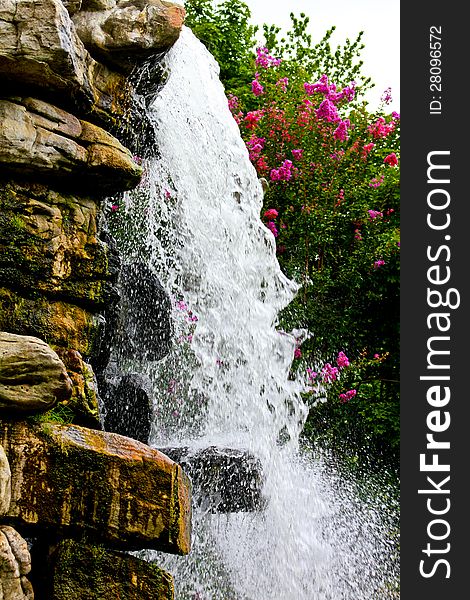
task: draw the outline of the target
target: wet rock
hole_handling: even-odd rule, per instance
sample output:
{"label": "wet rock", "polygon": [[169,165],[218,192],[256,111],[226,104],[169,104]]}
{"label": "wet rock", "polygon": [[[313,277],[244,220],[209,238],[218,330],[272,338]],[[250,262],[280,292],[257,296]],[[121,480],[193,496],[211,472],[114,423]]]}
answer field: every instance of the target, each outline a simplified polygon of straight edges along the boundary
{"label": "wet rock", "polygon": [[237,449],[211,446],[206,448],[193,449],[188,447],[159,448],[162,452],[180,464],[191,478],[193,484],[194,498],[194,504],[212,512],[242,512],[260,510],[264,507],[266,501],[262,494],[263,480],[263,472],[260,460],[249,451]]}
{"label": "wet rock", "polygon": [[120,71],[129,74],[138,66],[151,58],[159,58],[172,46],[179,37],[184,20],[185,12],[183,6],[162,0],[118,0],[114,2],[101,2],[85,3],[84,10],[74,15],[73,20],[78,35],[92,56]]}
{"label": "wet rock", "polygon": [[72,115],[52,105],[36,99],[28,98],[15,98],[7,100],[0,100],[0,160],[3,164],[4,171],[23,176],[47,177],[47,181],[67,181],[76,188],[91,190],[98,195],[134,188],[139,182],[142,175],[142,168],[134,161],[130,152],[119,141],[99,127],[78,119]]}
{"label": "wet rock", "polygon": [[11,495],[11,473],[9,463],[4,450],[0,444],[0,516],[4,515],[8,511],[10,503]]}
{"label": "wet rock", "polygon": [[151,392],[151,383],[149,379],[140,374],[133,373],[122,376],[116,383],[108,382],[103,384],[104,392],[103,396],[104,408],[104,430],[117,433],[140,441],[147,444],[149,440],[152,413]]}
{"label": "wet rock", "polygon": [[0,412],[19,412],[44,411],[51,408],[60,401],[69,399],[72,392],[72,385],[64,365],[55,352],[42,340],[34,337],[24,336],[0,332]]}
{"label": "wet rock", "polygon": [[[40,596],[49,600],[121,600],[174,600],[174,585],[172,575],[154,565],[132,556],[94,545],[81,543],[70,539],[60,542],[45,560],[44,554],[37,557],[40,565],[33,564],[33,570],[41,569],[43,591]],[[32,560],[37,560],[34,554]]]}
{"label": "wet rock", "polygon": [[[159,360],[170,352],[173,329],[171,317],[171,302],[167,293],[152,270],[142,262],[135,262],[123,265],[120,278],[121,304],[118,319],[117,333],[115,343],[119,351],[120,356],[153,361]],[[144,345],[141,340],[146,340]]]}
{"label": "wet rock", "polygon": [[25,533],[46,531],[70,537],[85,536],[90,541],[128,550],[150,548],[177,554],[189,553],[191,530],[191,484],[181,467],[163,454],[141,443],[122,436],[71,425],[67,426],[50,423],[34,424],[23,421],[13,423],[2,421],[0,425],[0,442],[4,447],[11,468],[11,503],[5,519],[12,525],[21,526]]}
{"label": "wet rock", "polygon": [[31,569],[31,560],[26,541],[11,527],[3,525],[0,528],[0,597],[3,600],[33,600],[34,596],[33,590],[27,576]]}

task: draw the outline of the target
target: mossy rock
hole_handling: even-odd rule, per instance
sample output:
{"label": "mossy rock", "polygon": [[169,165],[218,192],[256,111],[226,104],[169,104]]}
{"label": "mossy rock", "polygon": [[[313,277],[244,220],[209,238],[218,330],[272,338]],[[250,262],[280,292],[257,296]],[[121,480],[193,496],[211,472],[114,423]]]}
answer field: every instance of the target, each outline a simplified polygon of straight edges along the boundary
{"label": "mossy rock", "polygon": [[191,533],[191,482],[179,465],[162,453],[144,444],[121,435],[70,425],[1,420],[0,425],[0,440],[10,465],[11,475],[11,502],[4,521],[34,537],[43,533],[56,534],[71,538],[84,538],[120,550],[135,550],[148,548],[176,554],[186,554],[190,551]]}
{"label": "mossy rock", "polygon": [[0,284],[15,290],[35,290],[50,298],[66,300],[97,310],[102,309],[111,299],[114,293],[113,286],[116,275],[109,263],[108,246],[100,239],[97,222],[99,213],[99,203],[86,196],[56,191],[41,184],[18,183],[13,181],[5,181],[0,184]]}
{"label": "mossy rock", "polygon": [[174,600],[173,576],[155,565],[139,559],[133,556],[110,550],[102,546],[83,543],[68,539],[60,542],[51,553],[45,565],[41,564],[37,565],[33,564],[33,571],[41,567],[41,575],[35,598],[39,600],[126,600]]}
{"label": "mossy rock", "polygon": [[95,342],[100,335],[101,321],[100,317],[86,309],[71,303],[58,300],[50,300],[32,291],[29,295],[24,295],[4,287],[0,287],[0,330],[21,335],[28,335],[40,338],[53,347],[73,348],[85,357],[90,356]]}

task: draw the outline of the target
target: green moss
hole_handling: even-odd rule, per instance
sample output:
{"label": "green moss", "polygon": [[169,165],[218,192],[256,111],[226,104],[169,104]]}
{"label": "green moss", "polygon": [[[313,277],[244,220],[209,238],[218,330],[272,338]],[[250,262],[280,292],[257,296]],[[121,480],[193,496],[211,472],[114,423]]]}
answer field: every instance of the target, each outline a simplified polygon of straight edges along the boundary
{"label": "green moss", "polygon": [[46,412],[29,416],[28,419],[30,422],[37,423],[50,423],[67,424],[71,424],[76,417],[74,411],[68,406],[62,403],[59,403],[52,409]]}
{"label": "green moss", "polygon": [[52,557],[52,579],[48,599],[53,600],[63,600],[73,598],[77,600],[174,600],[174,586],[172,576],[155,565],[121,553],[108,550],[101,545],[80,543],[72,540],[64,540],[58,546]]}

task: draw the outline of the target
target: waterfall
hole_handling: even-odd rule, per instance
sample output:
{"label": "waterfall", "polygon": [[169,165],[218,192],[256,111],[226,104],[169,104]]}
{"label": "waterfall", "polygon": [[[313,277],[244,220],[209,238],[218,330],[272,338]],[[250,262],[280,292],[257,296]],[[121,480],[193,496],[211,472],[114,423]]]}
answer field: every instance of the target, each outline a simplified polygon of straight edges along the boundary
{"label": "waterfall", "polygon": [[183,28],[181,36],[166,58],[167,81],[149,110],[156,129],[158,153],[144,162],[146,178],[139,189],[125,196],[122,217],[127,224],[127,240],[122,243],[127,260],[146,260],[172,299],[173,349],[162,361],[143,361],[139,366],[154,384],[154,416],[150,443],[156,447],[177,446],[234,448],[249,451],[260,459],[263,468],[265,507],[259,511],[217,514],[200,505],[193,513],[193,549],[188,557],[174,557],[155,552],[144,552],[145,558],[156,562],[174,574],[178,600],[362,600],[388,597],[383,570],[389,549],[384,538],[383,514],[358,499],[341,478],[328,470],[322,462],[300,454],[297,441],[308,411],[301,398],[302,382],[289,377],[295,346],[294,336],[277,328],[278,313],[293,299],[298,287],[281,272],[276,256],[274,236],[260,220],[263,192],[236,124],[229,111],[216,62],[188,28]]}

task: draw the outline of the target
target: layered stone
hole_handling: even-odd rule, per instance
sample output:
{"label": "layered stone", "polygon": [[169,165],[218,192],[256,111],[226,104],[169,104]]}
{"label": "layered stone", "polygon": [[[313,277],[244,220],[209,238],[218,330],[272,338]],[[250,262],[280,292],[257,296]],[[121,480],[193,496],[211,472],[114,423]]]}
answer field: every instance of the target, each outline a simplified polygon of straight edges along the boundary
{"label": "layered stone", "polygon": [[[111,124],[117,120],[127,118],[132,100],[132,89],[125,76],[114,72],[94,60],[88,53],[76,32],[68,12],[61,0],[5,0],[0,7],[0,75],[2,79],[3,94],[26,90],[40,92],[44,98],[59,98],[62,106],[74,106],[82,113],[91,115],[100,121]],[[77,2],[69,2],[72,13],[77,6]]]}
{"label": "layered stone", "polygon": [[17,335],[4,332],[0,332],[0,413],[22,413],[36,411],[45,411],[53,407],[60,401],[69,399],[72,392],[72,383],[62,362],[54,351],[42,340],[34,337]]}
{"label": "layered stone", "polygon": [[181,467],[163,454],[141,443],[117,434],[101,432],[76,426],[68,426],[49,423],[35,424],[24,422],[0,422],[1,439],[11,468],[11,503],[5,518],[12,526],[18,525],[29,531],[54,531],[70,537],[77,535],[118,548],[134,549],[151,548],[178,554],[187,554],[190,548],[191,522],[191,484]]}
{"label": "layered stone", "polygon": [[107,244],[100,239],[97,222],[99,213],[99,205],[87,196],[55,191],[41,184],[8,182],[0,183],[0,283],[16,290],[35,290],[52,298],[68,300],[98,310],[110,302],[115,293],[113,286],[117,276]]}
{"label": "layered stone", "polygon": [[40,295],[17,292],[6,287],[0,287],[0,330],[37,337],[44,340],[55,349],[57,347],[70,348],[75,350],[85,357],[92,355],[93,349],[103,327],[103,319],[89,310],[66,301],[49,299]]}
{"label": "layered stone", "polygon": [[67,182],[76,189],[84,189],[94,192],[98,196],[135,187],[141,179],[142,169],[133,159],[130,151],[111,135],[97,126],[78,119],[69,113],[43,101],[31,98],[11,98],[7,100],[0,100],[0,160],[3,164],[3,170],[15,174],[37,178],[41,177],[51,181]]}

